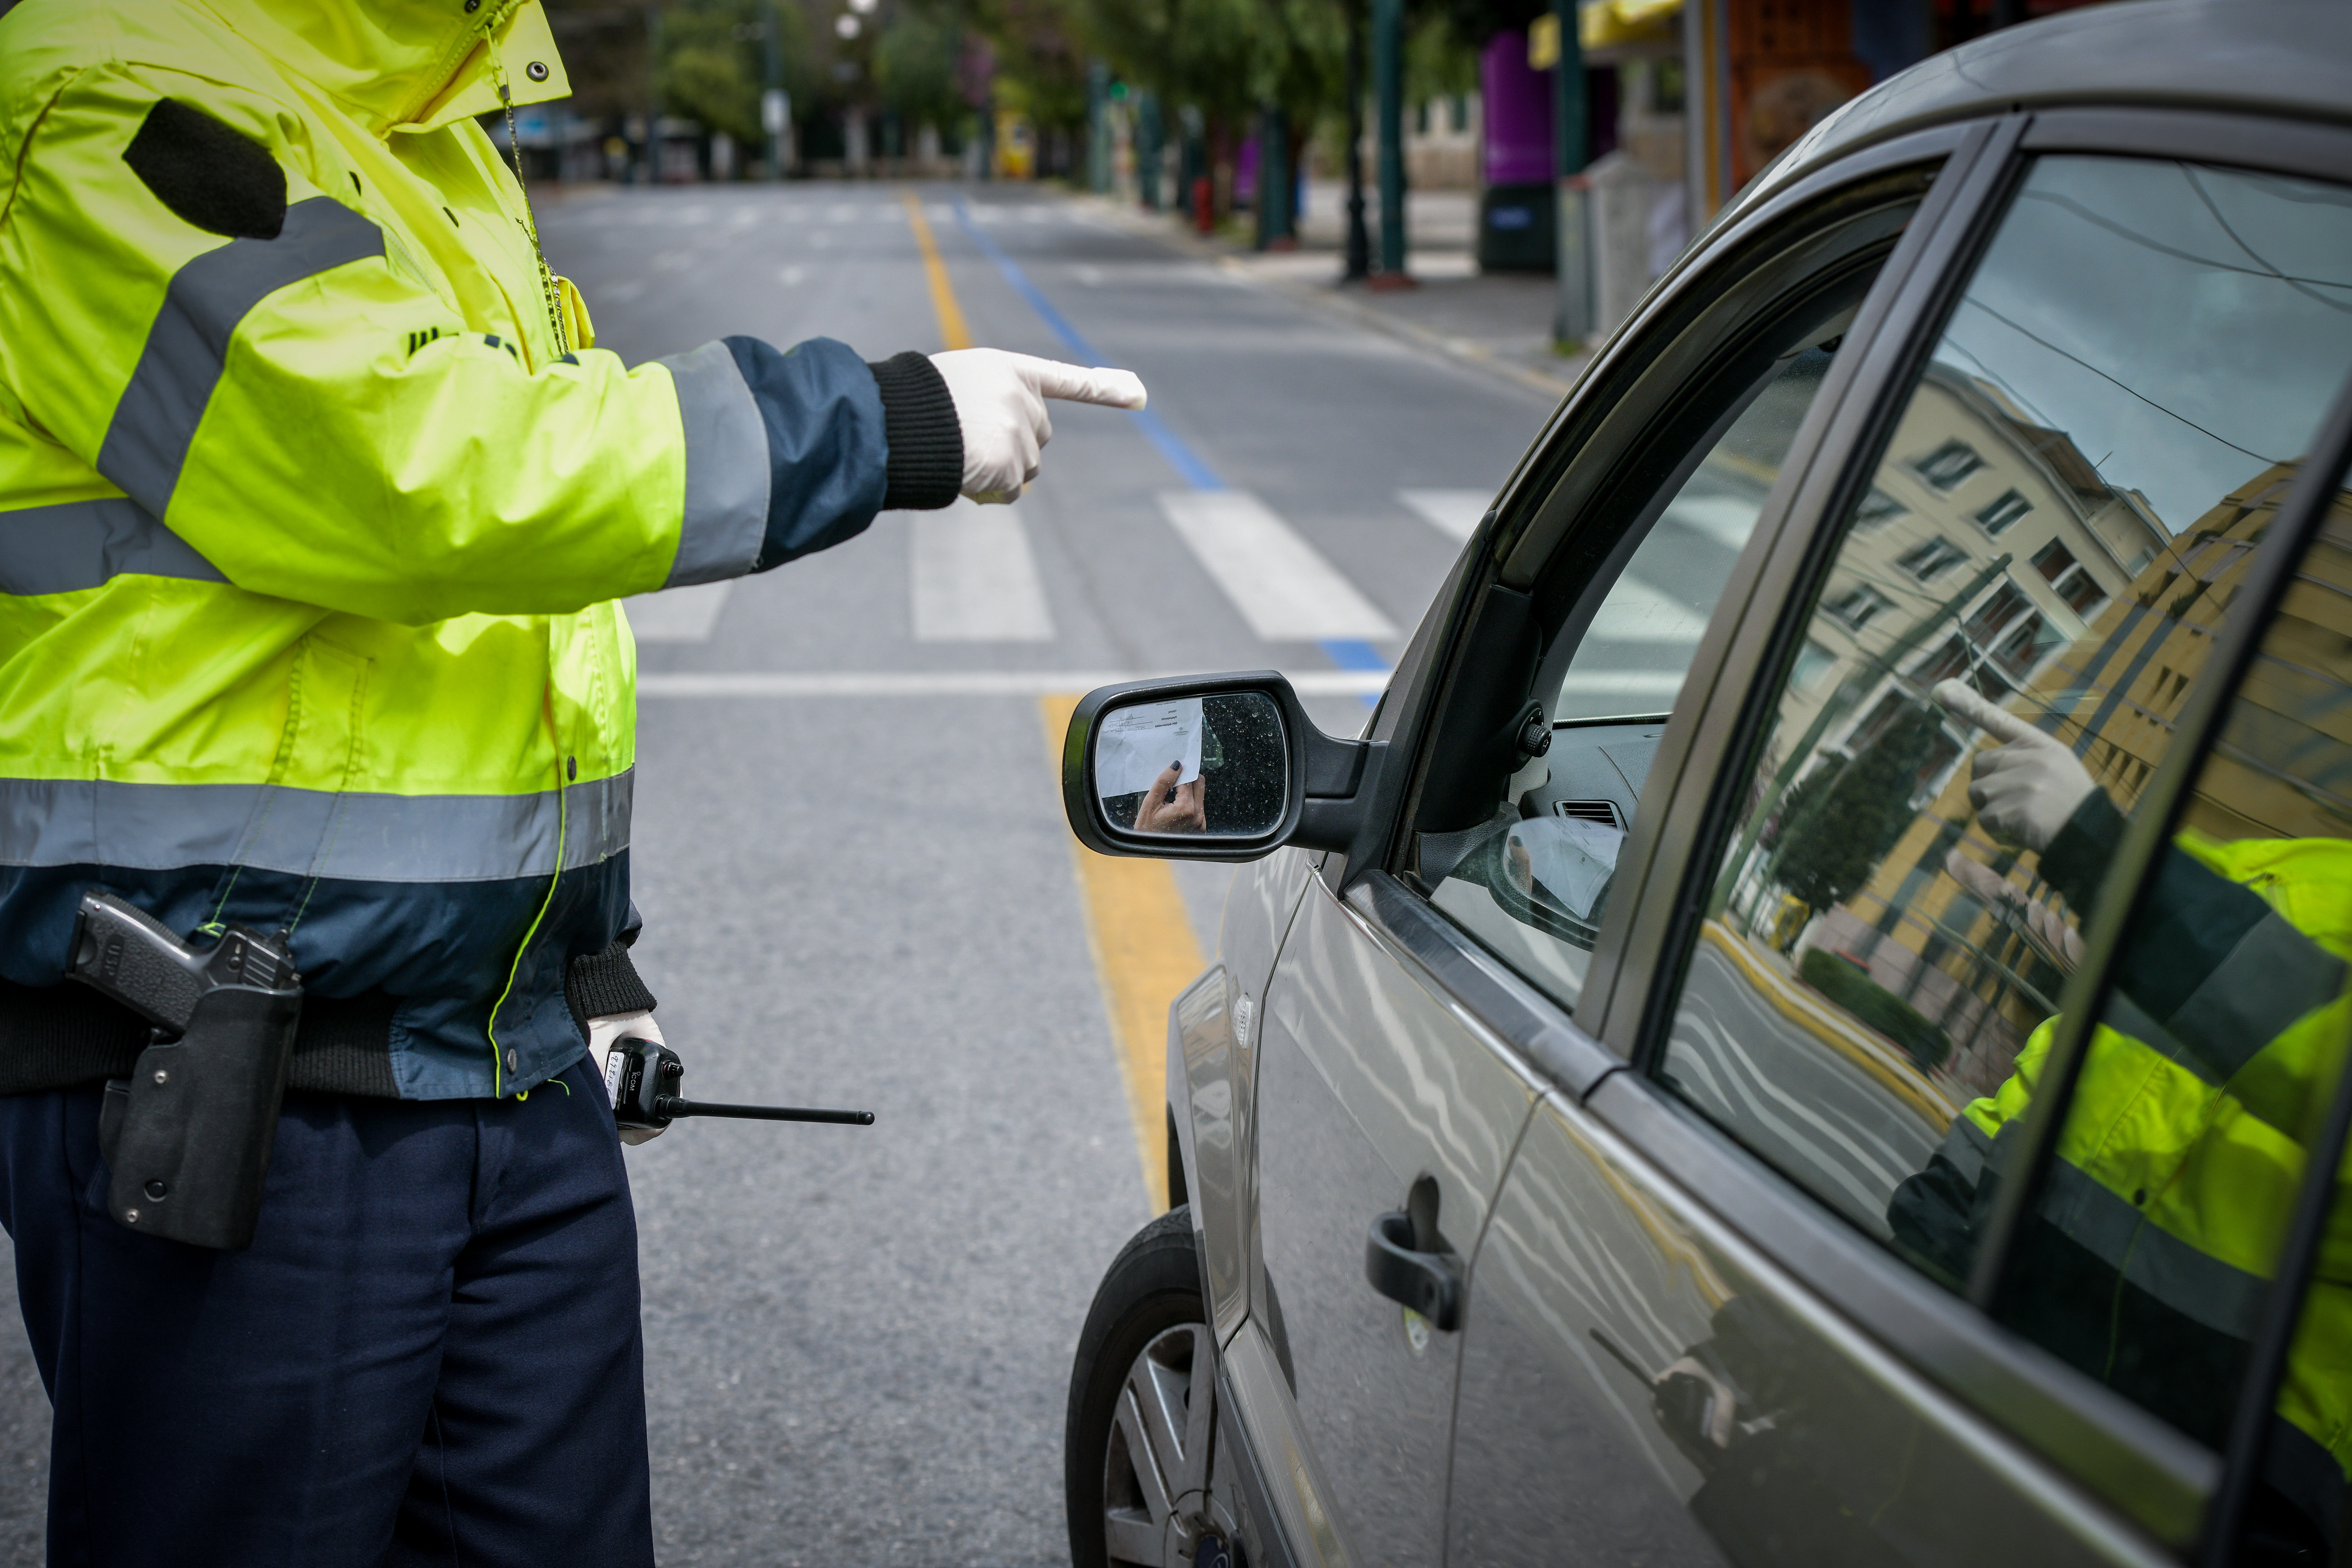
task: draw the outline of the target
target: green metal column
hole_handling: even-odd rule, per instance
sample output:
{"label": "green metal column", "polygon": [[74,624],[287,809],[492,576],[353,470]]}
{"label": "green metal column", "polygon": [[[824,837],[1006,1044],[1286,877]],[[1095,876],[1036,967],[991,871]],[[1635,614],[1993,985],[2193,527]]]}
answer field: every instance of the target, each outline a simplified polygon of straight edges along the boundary
{"label": "green metal column", "polygon": [[1559,53],[1553,68],[1556,252],[1556,298],[1554,336],[1561,343],[1582,342],[1593,331],[1592,266],[1586,191],[1579,177],[1591,160],[1587,125],[1589,110],[1580,35],[1577,0],[1551,0],[1551,13],[1559,31]]}
{"label": "green metal column", "polygon": [[1279,105],[1269,105],[1261,111],[1258,128],[1259,168],[1256,206],[1258,248],[1266,248],[1294,237],[1293,209],[1296,198],[1295,172],[1290,165],[1286,116]]}
{"label": "green metal column", "polygon": [[1136,98],[1136,161],[1139,203],[1147,210],[1158,210],[1162,206],[1160,183],[1164,142],[1160,103],[1156,93],[1142,91]]}
{"label": "green metal column", "polygon": [[1381,272],[1401,277],[1406,272],[1405,175],[1402,123],[1403,0],[1371,0],[1378,151],[1378,177],[1381,200],[1379,265]]}
{"label": "green metal column", "polygon": [[1087,189],[1097,194],[1108,191],[1111,181],[1112,129],[1110,124],[1109,76],[1108,63],[1098,58],[1088,64],[1087,77],[1088,117]]}
{"label": "green metal column", "polygon": [[768,179],[778,182],[784,177],[783,163],[784,133],[789,121],[789,99],[782,89],[782,21],[774,0],[762,5],[761,25],[763,47],[763,68],[762,121],[766,132]]}

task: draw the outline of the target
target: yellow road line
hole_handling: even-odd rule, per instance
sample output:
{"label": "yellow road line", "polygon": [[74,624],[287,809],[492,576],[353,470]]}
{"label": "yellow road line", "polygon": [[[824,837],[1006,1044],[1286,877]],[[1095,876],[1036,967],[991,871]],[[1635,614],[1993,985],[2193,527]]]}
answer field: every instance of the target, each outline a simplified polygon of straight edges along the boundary
{"label": "yellow road line", "polygon": [[944,350],[961,350],[972,346],[971,339],[931,230],[917,196],[911,190],[901,193],[910,226],[924,261],[929,288]]}
{"label": "yellow road line", "polygon": [[1934,1130],[1947,1128],[1961,1108],[1923,1074],[1862,1037],[1839,1013],[1813,1000],[1814,994],[1770,972],[1720,922],[1703,921],[1699,939],[1714,947],[1743,973],[1769,1006],[1834,1051],[1852,1061],[1920,1115]]}
{"label": "yellow road line", "polygon": [[[1074,874],[1085,910],[1088,939],[1127,1090],[1146,1185],[1155,1215],[1167,1209],[1165,1057],[1168,1008],[1178,993],[1199,974],[1204,962],[1171,869],[1166,861],[1100,856],[1071,838]],[[1065,736],[1077,697],[1050,694],[1039,700],[1050,765],[1058,778]]]}

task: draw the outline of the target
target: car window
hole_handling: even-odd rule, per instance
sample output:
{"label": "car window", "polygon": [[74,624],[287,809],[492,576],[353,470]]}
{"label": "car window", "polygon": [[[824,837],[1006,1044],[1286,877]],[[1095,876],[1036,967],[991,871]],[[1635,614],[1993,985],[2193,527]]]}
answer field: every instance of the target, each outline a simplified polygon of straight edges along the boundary
{"label": "car window", "polygon": [[[2202,1442],[2223,1447],[2260,1308],[2304,1173],[2305,1152],[2328,1106],[2352,1023],[2352,493],[2345,494],[2298,567],[2137,902],[2074,1079],[2053,1159],[2024,1215],[1995,1310],[2003,1322]],[[2279,1401],[2257,1526],[2329,1560],[2352,1456],[2352,1217],[2338,1204]],[[1926,1171],[1903,1184],[1889,1209],[1897,1246],[1941,1275],[1968,1268],[1983,1205],[2011,1160],[2018,1125],[2044,1074],[2057,1020],[2038,1023],[2000,1085],[1965,1107]],[[2075,928],[2049,911],[2085,907],[2126,823],[2119,798],[2066,754],[2048,774],[2054,801],[2078,796],[2040,858],[2038,879],[2003,878],[1997,896],[2049,941],[2052,962],[2063,968],[2081,952]],[[2252,510],[2221,535],[2240,542],[2263,526]],[[2233,591],[2242,564],[2217,578],[2209,595]],[[2264,472],[2271,483],[2292,477],[2291,464]]]}
{"label": "car window", "polygon": [[1981,1166],[1990,1106],[2022,1092],[2100,884],[2072,859],[2075,810],[2128,817],[2158,763],[2247,566],[2352,358],[2352,193],[2315,183],[2153,160],[2053,155],[2031,167],[1905,404],[1769,686],[1769,717],[1742,769],[1735,820],[1714,853],[1705,917],[1683,966],[1657,1075],[1675,1094],[1852,1223],[1948,1284],[1965,1277],[1968,1237],[1911,1230],[1904,1205],[1938,1159],[1964,1175]]}
{"label": "car window", "polygon": [[1834,340],[1824,345],[1806,344],[1791,352],[1670,499],[1595,614],[1561,680],[1551,716],[1555,724],[1668,713],[1680,691],[1705,627],[1750,535],[1801,424],[1827,374]]}
{"label": "car window", "polygon": [[1507,782],[1490,819],[1444,848],[1442,874],[1431,879],[1434,904],[1563,1005],[1573,1007],[1607,907],[1617,855],[1627,836],[1650,763],[1711,616],[1836,351],[1844,321],[1870,280],[1867,275],[1847,279],[1834,300],[1815,300],[1800,321],[1810,324],[1764,374],[1714,391],[1724,408],[1717,434],[1643,511],[1651,522],[1580,632],[1573,613],[1555,629],[1540,669],[1566,668],[1548,682],[1549,748]]}

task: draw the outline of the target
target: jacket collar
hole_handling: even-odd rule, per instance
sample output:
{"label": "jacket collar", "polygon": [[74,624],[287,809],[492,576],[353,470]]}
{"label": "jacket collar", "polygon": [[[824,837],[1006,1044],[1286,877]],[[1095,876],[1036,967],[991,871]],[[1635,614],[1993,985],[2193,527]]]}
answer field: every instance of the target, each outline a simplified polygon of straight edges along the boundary
{"label": "jacket collar", "polygon": [[[540,0],[484,0],[469,14],[462,0],[200,0],[226,26],[289,71],[335,98],[376,134],[432,130],[500,108],[492,50],[518,107],[567,97],[571,89]],[[533,80],[532,64],[545,67],[545,80]]]}

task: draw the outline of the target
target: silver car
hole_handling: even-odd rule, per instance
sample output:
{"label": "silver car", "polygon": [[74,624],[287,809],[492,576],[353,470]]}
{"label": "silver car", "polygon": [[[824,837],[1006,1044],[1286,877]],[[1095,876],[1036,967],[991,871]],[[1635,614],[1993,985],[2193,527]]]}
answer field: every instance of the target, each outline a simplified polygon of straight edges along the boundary
{"label": "silver car", "polygon": [[1066,1436],[1073,1558],[1094,1565],[2352,1563],[2352,1215],[2341,1180],[2352,1098],[2352,7],[2144,0],[2000,32],[1885,83],[1820,123],[1739,198],[1613,336],[1507,482],[1410,644],[1361,737],[1325,736],[1272,672],[1141,683],[1091,693],[1069,729],[1063,786],[1073,828],[1099,852],[1239,861],[1215,963],[1172,1007],[1167,1079],[1173,1204],[1111,1264],[1076,1353]]}

